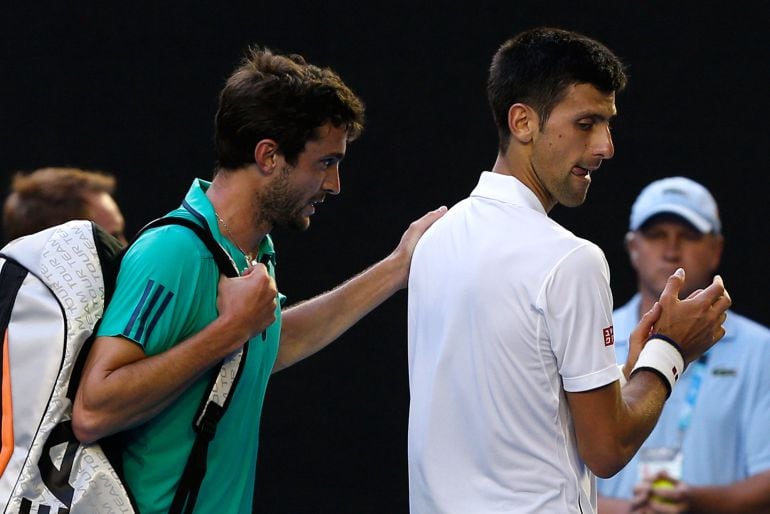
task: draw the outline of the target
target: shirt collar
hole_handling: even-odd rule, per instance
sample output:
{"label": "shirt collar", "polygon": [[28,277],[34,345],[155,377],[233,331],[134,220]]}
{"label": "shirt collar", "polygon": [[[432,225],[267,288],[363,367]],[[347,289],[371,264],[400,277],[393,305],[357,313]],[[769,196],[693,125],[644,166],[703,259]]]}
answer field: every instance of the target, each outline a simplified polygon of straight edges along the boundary
{"label": "shirt collar", "polygon": [[[211,232],[220,243],[228,242],[221,232],[213,206],[206,195],[206,193],[212,182],[201,179],[194,179],[184,199],[188,204],[205,218]],[[227,245],[228,249],[232,245]]]}
{"label": "shirt collar", "polygon": [[[196,178],[192,183],[185,197],[186,202],[205,218],[213,236],[218,242],[224,246],[230,255],[235,256],[241,256],[241,258],[236,260],[239,269],[248,265],[245,261],[245,257],[238,247],[227,238],[220,230],[219,223],[212,204],[206,194],[207,190],[211,186],[211,182],[198,178]],[[270,236],[267,235],[260,241],[258,259],[261,259],[262,255],[269,255],[274,266],[275,264],[275,250]]]}
{"label": "shirt collar", "polygon": [[471,196],[481,197],[530,208],[546,216],[547,213],[542,204],[533,191],[516,178],[509,175],[505,175],[493,172],[484,171],[482,172],[478,183],[472,192]]}

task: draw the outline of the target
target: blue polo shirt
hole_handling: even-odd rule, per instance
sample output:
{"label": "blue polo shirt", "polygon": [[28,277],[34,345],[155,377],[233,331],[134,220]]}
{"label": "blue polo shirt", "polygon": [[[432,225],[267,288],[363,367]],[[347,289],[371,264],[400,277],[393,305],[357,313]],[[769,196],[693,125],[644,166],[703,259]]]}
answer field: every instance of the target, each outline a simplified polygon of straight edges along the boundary
{"label": "blue polo shirt", "polygon": [[[709,351],[688,429],[684,433],[682,448],[683,457],[682,480],[688,484],[700,486],[731,484],[770,469],[770,374],[766,371],[770,358],[770,330],[742,316],[730,311],[724,326],[727,334]],[[690,365],[686,370],[664,406],[660,419],[642,448],[677,447],[679,439],[679,422],[696,366]],[[636,294],[625,306],[614,311],[613,318],[618,363],[625,362],[628,352],[628,337],[639,320],[640,295]],[[599,494],[610,497],[630,499],[637,480],[639,453],[613,478],[597,480]]]}
{"label": "blue polo shirt", "polygon": [[[172,225],[149,230],[130,247],[122,262],[114,295],[106,311],[98,332],[99,336],[122,336],[140,345],[148,356],[163,352],[198,332],[217,317],[216,298],[220,273],[209,251],[193,232],[186,228]],[[280,304],[276,311],[276,320],[267,330],[265,341],[260,333],[249,342],[245,365],[239,382],[208,451],[207,471],[196,503],[195,513],[236,513],[251,512],[261,412],[267,383],[277,356],[281,322]],[[192,422],[212,376],[219,369],[215,366],[186,390],[165,410],[143,424],[122,434],[125,444],[123,462],[126,480],[142,514],[163,513],[168,511],[195,438]],[[207,224],[215,239],[225,248],[241,271],[247,266],[244,254],[220,232],[213,207],[205,194],[210,182],[195,180],[184,200],[198,215],[180,207],[171,214]],[[274,248],[267,235],[260,245],[259,256],[270,255],[269,273],[274,276]]]}

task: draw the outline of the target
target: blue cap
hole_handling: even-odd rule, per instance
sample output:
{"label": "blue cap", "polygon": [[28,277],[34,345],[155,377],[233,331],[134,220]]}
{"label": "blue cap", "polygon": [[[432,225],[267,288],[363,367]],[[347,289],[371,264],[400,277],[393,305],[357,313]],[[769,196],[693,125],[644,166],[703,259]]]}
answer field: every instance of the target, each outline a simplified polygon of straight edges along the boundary
{"label": "blue cap", "polygon": [[700,184],[690,179],[683,177],[671,177],[652,182],[642,190],[632,206],[629,227],[631,231],[636,231],[655,215],[668,214],[680,217],[693,226],[702,233],[721,233],[721,223],[716,202],[708,190]]}

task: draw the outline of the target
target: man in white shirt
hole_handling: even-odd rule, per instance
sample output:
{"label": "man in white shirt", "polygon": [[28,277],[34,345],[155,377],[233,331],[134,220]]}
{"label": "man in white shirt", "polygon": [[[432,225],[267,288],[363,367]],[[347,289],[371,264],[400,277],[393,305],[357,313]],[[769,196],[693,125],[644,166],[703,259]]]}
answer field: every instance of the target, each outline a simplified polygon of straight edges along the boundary
{"label": "man in white shirt", "polygon": [[633,348],[622,379],[630,378],[621,391],[621,375],[615,363],[608,266],[600,249],[561,227],[546,215],[555,205],[576,206],[584,202],[593,172],[614,153],[608,122],[616,114],[615,93],[625,87],[623,65],[605,46],[579,34],[556,29],[533,29],[506,42],[493,58],[487,90],[500,136],[498,157],[491,172],[485,172],[469,198],[457,204],[425,234],[414,253],[409,282],[409,364],[411,397],[409,431],[410,508],[413,513],[581,513],[596,512],[595,475],[609,476],[617,472],[633,455],[653,427],[664,402],[684,368],[723,335],[722,325],[730,300],[720,278],[689,300],[679,301],[677,295],[685,276],[681,269],[671,276],[657,304],[645,315],[631,337]]}

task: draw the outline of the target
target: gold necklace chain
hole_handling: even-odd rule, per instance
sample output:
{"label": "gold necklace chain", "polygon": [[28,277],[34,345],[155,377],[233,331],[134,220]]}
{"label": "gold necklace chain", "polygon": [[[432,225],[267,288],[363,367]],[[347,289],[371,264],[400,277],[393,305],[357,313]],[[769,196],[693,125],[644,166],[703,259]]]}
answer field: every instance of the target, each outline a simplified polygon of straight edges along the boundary
{"label": "gold necklace chain", "polygon": [[224,219],[214,210],[215,215],[218,220],[222,225],[227,233],[230,240],[244,255],[248,263],[253,263],[255,259],[250,252],[247,252],[242,249],[235,240],[235,238]]}

